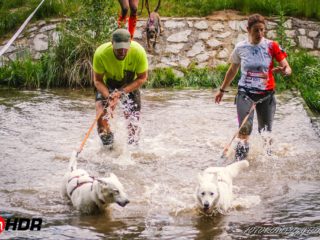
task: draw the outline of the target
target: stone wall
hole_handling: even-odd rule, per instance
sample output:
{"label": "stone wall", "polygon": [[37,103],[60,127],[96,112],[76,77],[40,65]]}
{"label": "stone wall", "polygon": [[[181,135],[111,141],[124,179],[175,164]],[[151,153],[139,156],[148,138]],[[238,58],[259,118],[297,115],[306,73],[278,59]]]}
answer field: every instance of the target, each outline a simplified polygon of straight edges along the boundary
{"label": "stone wall", "polygon": [[[181,66],[186,67],[194,62],[198,67],[213,66],[226,62],[235,44],[240,41],[247,38],[247,32],[246,28],[247,22],[246,17],[237,15],[231,18],[221,15],[204,18],[162,18],[164,33],[160,37],[154,51],[152,50],[148,51],[148,57],[150,65],[150,69],[161,67],[176,67]],[[43,21],[30,25],[8,51],[2,59],[2,62],[15,59],[30,52],[35,59],[39,59],[42,53],[48,49],[49,45],[57,43],[60,34],[56,31],[57,24],[62,20],[57,19],[46,22]],[[315,22],[302,20],[295,18],[288,18],[284,25],[286,34],[293,46],[303,48],[312,54],[320,57],[320,22]],[[146,20],[142,19],[137,22],[137,28],[134,39],[139,42],[146,48],[146,38],[144,28]],[[268,19],[266,37],[272,39],[276,39],[276,29],[279,21],[276,17],[272,19]]]}

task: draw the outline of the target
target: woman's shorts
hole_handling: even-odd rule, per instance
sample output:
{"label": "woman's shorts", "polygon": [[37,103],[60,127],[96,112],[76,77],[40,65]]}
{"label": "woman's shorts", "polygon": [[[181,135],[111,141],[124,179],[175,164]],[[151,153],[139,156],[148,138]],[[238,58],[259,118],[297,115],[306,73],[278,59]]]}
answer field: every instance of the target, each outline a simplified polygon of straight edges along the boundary
{"label": "woman's shorts", "polygon": [[[272,125],[276,109],[276,100],[273,92],[269,92],[262,94],[257,94],[249,93],[239,90],[239,91],[236,97],[236,102],[238,118],[239,127],[240,127],[244,119],[248,114],[252,106],[253,102],[259,101],[261,99],[267,97],[264,101],[256,105],[256,110],[258,122],[258,131],[260,132],[263,130],[268,131],[272,131]],[[239,133],[243,135],[250,135],[252,131],[253,120],[254,116],[254,111],[252,111],[247,121],[241,129]]]}

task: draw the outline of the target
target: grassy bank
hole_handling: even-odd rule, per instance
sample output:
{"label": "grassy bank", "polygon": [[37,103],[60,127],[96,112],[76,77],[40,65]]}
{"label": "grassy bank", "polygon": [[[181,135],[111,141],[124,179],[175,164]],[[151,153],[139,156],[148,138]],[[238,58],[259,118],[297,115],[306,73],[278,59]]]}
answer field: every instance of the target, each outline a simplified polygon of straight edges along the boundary
{"label": "grassy bank", "polygon": [[[320,20],[320,0],[289,0],[291,1],[283,0],[203,0],[162,0],[159,12],[162,16],[173,16],[177,17],[198,16],[205,16],[209,15],[214,11],[228,9],[234,9],[246,14],[258,12],[267,16],[278,15],[280,11],[284,11],[287,16],[304,17]],[[40,0],[0,0],[0,36],[3,37],[7,34],[17,29],[40,2]],[[91,0],[46,0],[33,19],[33,20],[46,19],[52,17],[72,17],[78,14],[79,10],[87,5],[86,3],[95,2]],[[138,12],[142,12],[142,16],[147,16],[147,12],[145,7],[142,8],[142,0],[140,0]],[[112,6],[112,11],[115,17],[119,9],[119,5],[116,0]],[[149,0],[151,10],[153,10],[157,4],[159,0]],[[111,1],[105,0],[106,6]]]}

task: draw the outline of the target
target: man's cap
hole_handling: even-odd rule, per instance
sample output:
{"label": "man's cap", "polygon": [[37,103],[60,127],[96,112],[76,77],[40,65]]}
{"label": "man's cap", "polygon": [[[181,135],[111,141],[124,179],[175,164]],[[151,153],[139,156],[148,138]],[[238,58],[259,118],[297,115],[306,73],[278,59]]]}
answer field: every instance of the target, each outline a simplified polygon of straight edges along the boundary
{"label": "man's cap", "polygon": [[112,35],[112,40],[114,49],[119,49],[123,48],[125,49],[129,49],[131,40],[131,36],[128,30],[124,29],[118,29],[114,31]]}

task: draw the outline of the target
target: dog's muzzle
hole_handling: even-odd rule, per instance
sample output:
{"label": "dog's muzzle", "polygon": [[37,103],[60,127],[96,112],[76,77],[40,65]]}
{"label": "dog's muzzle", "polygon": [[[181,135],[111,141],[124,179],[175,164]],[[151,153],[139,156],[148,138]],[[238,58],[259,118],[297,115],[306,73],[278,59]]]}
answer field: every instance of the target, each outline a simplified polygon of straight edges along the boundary
{"label": "dog's muzzle", "polygon": [[126,199],[125,201],[117,201],[116,203],[122,207],[125,207],[129,202],[130,204],[130,201]]}
{"label": "dog's muzzle", "polygon": [[203,205],[203,210],[204,212],[208,212],[210,208],[210,205],[208,201],[205,201]]}

